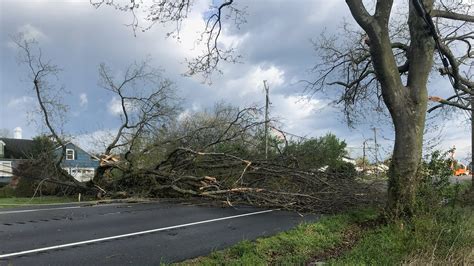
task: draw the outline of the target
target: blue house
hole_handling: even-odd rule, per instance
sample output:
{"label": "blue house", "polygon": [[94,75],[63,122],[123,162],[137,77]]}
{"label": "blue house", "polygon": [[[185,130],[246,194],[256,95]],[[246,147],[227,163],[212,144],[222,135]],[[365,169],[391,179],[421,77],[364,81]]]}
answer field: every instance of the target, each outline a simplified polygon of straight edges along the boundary
{"label": "blue house", "polygon": [[[60,166],[64,169],[77,180],[81,182],[86,182],[92,180],[96,170],[99,165],[99,159],[95,156],[88,153],[76,145],[71,142],[65,144],[65,153]],[[58,147],[55,151],[56,154],[60,155],[62,151],[62,147]]]}
{"label": "blue house", "polygon": [[[20,165],[22,161],[28,160],[34,157],[33,153],[34,149],[35,141],[32,140],[22,139],[0,138],[0,183],[10,183],[13,176],[13,170]],[[64,156],[61,163],[61,167],[64,169],[76,179],[80,182],[86,182],[92,179],[99,164],[99,159],[96,157],[88,153],[73,143],[70,142],[65,144],[66,148]],[[57,147],[54,152],[59,156],[61,155],[61,147]]]}

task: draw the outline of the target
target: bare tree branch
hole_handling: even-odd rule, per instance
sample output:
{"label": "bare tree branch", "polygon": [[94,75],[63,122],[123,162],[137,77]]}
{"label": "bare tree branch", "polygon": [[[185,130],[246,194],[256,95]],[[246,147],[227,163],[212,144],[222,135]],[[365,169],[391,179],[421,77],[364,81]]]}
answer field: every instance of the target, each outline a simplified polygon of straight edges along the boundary
{"label": "bare tree branch", "polygon": [[449,19],[463,21],[474,23],[474,15],[472,15],[457,13],[444,10],[432,10],[430,14],[434,17],[437,17]]}

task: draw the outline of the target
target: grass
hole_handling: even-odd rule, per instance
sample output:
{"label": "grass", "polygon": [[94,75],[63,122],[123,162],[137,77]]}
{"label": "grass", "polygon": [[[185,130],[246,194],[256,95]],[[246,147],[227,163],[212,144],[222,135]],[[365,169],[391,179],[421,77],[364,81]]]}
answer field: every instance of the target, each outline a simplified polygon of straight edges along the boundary
{"label": "grass", "polygon": [[367,231],[357,245],[343,256],[328,262],[333,265],[390,265],[403,264],[424,265],[428,264],[451,265],[455,264],[464,265],[470,265],[474,263],[474,217],[472,207],[466,207],[444,208],[435,214],[427,214],[415,217],[411,223],[396,222],[391,224]]}
{"label": "grass", "polygon": [[29,197],[18,197],[0,198],[0,208],[13,207],[17,207],[17,205],[23,205],[28,206],[26,205],[44,204],[65,203],[72,202],[76,202],[77,198],[64,197],[50,196],[44,196],[40,197],[36,197],[32,199]]}
{"label": "grass", "polygon": [[435,208],[430,212],[423,212],[412,218],[410,222],[404,221],[393,221],[389,223],[379,223],[376,218],[381,216],[376,211],[366,210],[344,214],[328,216],[314,223],[303,224],[292,230],[269,237],[258,239],[254,242],[244,241],[224,250],[216,251],[205,257],[201,257],[179,263],[177,265],[305,265],[311,262],[323,261],[329,265],[464,265],[474,265],[474,191],[466,194],[455,204],[449,203],[443,207]]}
{"label": "grass", "polygon": [[343,242],[345,231],[356,223],[373,219],[377,217],[377,213],[373,210],[365,210],[350,213],[325,217],[314,223],[308,223],[300,225],[294,229],[270,237],[257,239],[255,242],[245,241],[241,242],[230,248],[220,251],[216,251],[206,257],[201,257],[180,263],[177,265],[265,265],[269,264],[282,265],[295,265],[304,264],[311,259],[327,250],[338,246]]}

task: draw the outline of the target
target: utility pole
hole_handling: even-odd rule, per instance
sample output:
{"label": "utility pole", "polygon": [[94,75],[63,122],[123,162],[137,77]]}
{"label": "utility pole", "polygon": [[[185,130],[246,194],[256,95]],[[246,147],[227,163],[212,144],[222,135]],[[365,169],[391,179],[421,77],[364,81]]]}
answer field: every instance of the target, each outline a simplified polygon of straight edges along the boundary
{"label": "utility pole", "polygon": [[366,168],[366,159],[367,155],[366,157],[367,142],[371,140],[374,140],[370,138],[369,139],[365,139],[363,142],[363,171],[365,174]]}
{"label": "utility pole", "polygon": [[363,160],[362,164],[363,168],[363,173],[365,173],[366,167],[366,142],[368,140],[364,140],[363,145]]}
{"label": "utility pole", "polygon": [[374,131],[374,135],[375,151],[375,161],[377,166],[378,164],[378,151],[377,136],[377,128],[376,129],[375,127],[371,129]]}
{"label": "utility pole", "polygon": [[266,95],[265,112],[265,154],[265,158],[267,161],[268,157],[268,141],[269,133],[268,135],[269,123],[269,117],[268,119],[269,113],[269,88],[265,79],[263,82]]}

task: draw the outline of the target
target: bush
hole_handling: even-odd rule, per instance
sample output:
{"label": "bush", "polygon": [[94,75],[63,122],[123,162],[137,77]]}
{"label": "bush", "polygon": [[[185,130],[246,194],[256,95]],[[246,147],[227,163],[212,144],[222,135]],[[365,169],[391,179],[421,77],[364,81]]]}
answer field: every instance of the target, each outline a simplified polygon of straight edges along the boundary
{"label": "bush", "polygon": [[14,190],[14,195],[17,197],[29,197],[33,196],[36,186],[35,182],[31,179],[22,177],[24,178],[20,178],[18,184]]}
{"label": "bush", "polygon": [[8,186],[2,186],[4,187],[0,188],[0,198],[9,198],[15,196],[15,192],[13,188],[12,187],[7,185]]}
{"label": "bush", "polygon": [[328,169],[328,172],[333,174],[338,177],[345,178],[354,178],[357,174],[357,172],[354,165],[352,163],[346,162],[340,162],[340,163]]}
{"label": "bush", "polygon": [[453,173],[450,166],[452,162],[448,155],[449,152],[434,151],[429,157],[429,161],[423,161],[419,174],[421,180],[418,191],[417,198],[417,210],[422,213],[427,212],[435,212],[441,207],[449,203],[453,206],[459,197],[461,193],[465,188],[460,184],[452,185],[449,180]]}
{"label": "bush", "polygon": [[347,145],[345,142],[339,139],[334,134],[328,134],[319,138],[313,138],[299,142],[290,142],[284,152],[286,154],[295,158],[298,163],[298,166],[303,169],[318,169],[327,165],[330,169],[337,169],[342,170],[342,168],[346,166],[339,166],[343,163],[342,158],[346,153],[345,149]]}

